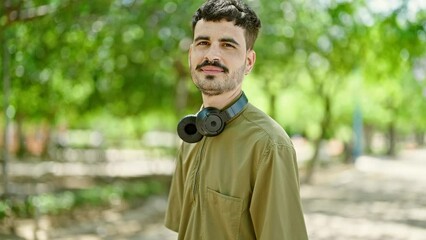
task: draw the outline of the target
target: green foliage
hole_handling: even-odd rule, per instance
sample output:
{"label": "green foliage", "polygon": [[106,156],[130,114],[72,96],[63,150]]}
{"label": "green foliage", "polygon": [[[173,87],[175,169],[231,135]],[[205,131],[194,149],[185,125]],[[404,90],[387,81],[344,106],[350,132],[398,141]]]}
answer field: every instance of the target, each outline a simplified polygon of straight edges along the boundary
{"label": "green foliage", "polygon": [[[157,129],[174,131],[177,120],[184,113],[194,112],[201,105],[199,94],[191,82],[187,64],[187,51],[192,39],[191,16],[201,2],[174,0],[106,0],[80,1],[34,0],[15,7],[22,12],[37,9],[41,16],[23,20],[18,18],[11,22],[3,16],[0,30],[11,58],[9,71],[12,84],[11,103],[16,111],[15,120],[25,122],[44,121],[54,126],[65,123],[72,128],[95,128],[114,138],[129,136],[139,137],[148,130]],[[415,76],[415,72],[425,68],[424,63],[426,46],[425,9],[410,12],[405,4],[389,12],[373,11],[367,1],[272,0],[267,2],[247,1],[260,14],[263,24],[256,46],[257,60],[253,74],[246,81],[246,91],[255,94],[249,99],[267,111],[294,134],[301,133],[312,139],[319,137],[329,138],[337,136],[344,129],[351,128],[354,105],[361,104],[365,123],[383,130],[390,122],[396,122],[399,130],[404,133],[426,129],[425,93],[426,81]]]}
{"label": "green foliage", "polygon": [[0,202],[0,220],[12,216],[25,218],[34,216],[36,210],[40,214],[56,214],[65,213],[79,207],[95,207],[108,206],[115,203],[125,201],[131,201],[140,200],[152,195],[164,194],[169,189],[166,182],[158,180],[150,180],[148,181],[122,182],[118,182],[108,185],[102,185],[91,188],[78,190],[68,190],[56,193],[48,193],[31,196],[25,199],[20,200],[15,198],[8,199]]}
{"label": "green foliage", "polygon": [[[410,12],[402,6],[393,12],[384,14],[371,11],[367,3],[360,1],[306,1],[283,1],[279,4],[275,3],[262,5],[261,18],[266,19],[262,34],[257,44],[258,56],[255,71],[257,85],[262,86],[265,100],[274,95],[283,97],[278,104],[270,103],[269,112],[278,111],[277,119],[291,131],[306,134],[310,139],[336,137],[341,130],[351,128],[353,112],[356,104],[361,104],[365,123],[373,125],[382,130],[389,122],[397,122],[401,132],[407,133],[422,129],[423,124],[416,124],[425,120],[424,114],[405,106],[412,104],[424,109],[424,88],[413,76],[414,67],[419,60],[425,58],[426,42],[424,22],[425,9],[418,9],[418,12]],[[325,120],[329,122],[326,129],[321,129]],[[343,130],[345,140],[348,141],[347,130]],[[331,102],[331,108],[328,112],[326,102]],[[414,125],[412,119],[422,119]]]}

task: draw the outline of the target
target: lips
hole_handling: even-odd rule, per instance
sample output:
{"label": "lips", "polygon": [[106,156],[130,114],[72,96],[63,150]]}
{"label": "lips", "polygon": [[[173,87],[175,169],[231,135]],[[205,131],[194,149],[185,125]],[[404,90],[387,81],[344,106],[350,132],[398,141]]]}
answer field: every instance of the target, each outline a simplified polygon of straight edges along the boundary
{"label": "lips", "polygon": [[229,69],[218,61],[213,61],[205,60],[205,61],[198,65],[197,65],[195,69],[198,71],[201,71],[206,74],[214,74],[225,73],[225,74],[229,72]]}
{"label": "lips", "polygon": [[205,66],[201,68],[201,72],[202,71],[207,74],[216,74],[224,72],[224,70],[222,68],[213,66]]}

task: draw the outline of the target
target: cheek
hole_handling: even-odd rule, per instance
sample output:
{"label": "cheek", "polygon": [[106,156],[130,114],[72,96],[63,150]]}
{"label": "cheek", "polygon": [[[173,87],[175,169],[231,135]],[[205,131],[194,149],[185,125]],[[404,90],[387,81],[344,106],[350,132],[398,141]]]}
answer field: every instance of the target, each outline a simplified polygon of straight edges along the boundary
{"label": "cheek", "polygon": [[195,66],[201,62],[202,58],[199,54],[193,52],[189,58],[189,61],[190,65]]}
{"label": "cheek", "polygon": [[247,66],[247,62],[245,58],[240,56],[241,57],[236,57],[232,59],[232,61],[228,62],[233,65],[231,66],[235,69],[240,69],[242,66],[245,67]]}

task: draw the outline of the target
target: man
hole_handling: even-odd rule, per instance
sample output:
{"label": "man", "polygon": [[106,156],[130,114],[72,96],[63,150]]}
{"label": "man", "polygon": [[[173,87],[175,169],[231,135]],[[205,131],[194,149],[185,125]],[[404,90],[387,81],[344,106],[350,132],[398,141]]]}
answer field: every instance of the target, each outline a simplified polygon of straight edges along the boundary
{"label": "man", "polygon": [[308,239],[300,200],[298,172],[295,152],[291,140],[283,129],[275,121],[248,102],[242,90],[243,79],[252,69],[257,59],[253,46],[261,25],[260,21],[252,9],[238,0],[208,0],[196,12],[193,17],[193,41],[189,51],[189,62],[193,81],[202,94],[203,108],[197,115],[184,118],[177,129],[184,142],[180,147],[170,191],[168,208],[166,213],[165,226],[178,233],[179,240],[302,240]]}

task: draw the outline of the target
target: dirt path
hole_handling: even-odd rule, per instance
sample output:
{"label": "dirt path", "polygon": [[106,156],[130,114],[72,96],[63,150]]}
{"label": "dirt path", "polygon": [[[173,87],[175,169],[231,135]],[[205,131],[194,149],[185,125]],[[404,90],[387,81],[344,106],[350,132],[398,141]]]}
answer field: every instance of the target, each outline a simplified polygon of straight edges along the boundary
{"label": "dirt path", "polygon": [[302,194],[306,215],[307,224],[311,240],[397,240],[426,240],[426,234],[426,150],[403,151],[398,159],[366,157],[359,158],[354,168],[330,174],[326,182],[311,186],[306,185],[302,187]]}
{"label": "dirt path", "polygon": [[[317,175],[318,183],[311,185],[301,185],[301,191],[310,240],[426,240],[426,150],[404,151],[398,159],[390,159],[367,157],[360,158],[354,166],[329,169]],[[157,196],[151,198],[138,208],[124,211],[117,209],[108,210],[102,213],[102,217],[93,221],[82,221],[63,228],[50,228],[48,232],[39,232],[39,239],[80,240],[115,239],[126,240],[176,240],[176,234],[163,227],[162,222],[166,205],[166,196]],[[27,239],[32,239],[27,232]]]}

